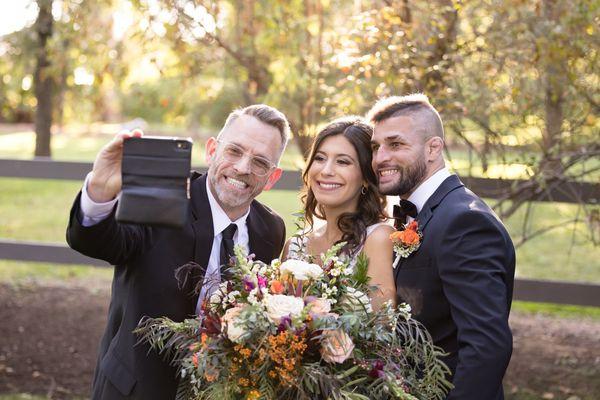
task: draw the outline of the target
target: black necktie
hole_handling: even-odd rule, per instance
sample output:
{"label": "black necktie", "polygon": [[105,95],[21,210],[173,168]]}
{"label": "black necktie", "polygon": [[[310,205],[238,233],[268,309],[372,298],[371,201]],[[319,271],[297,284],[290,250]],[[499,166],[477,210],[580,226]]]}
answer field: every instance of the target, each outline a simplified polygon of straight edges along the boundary
{"label": "black necktie", "polygon": [[225,281],[230,278],[230,274],[228,273],[229,263],[230,258],[234,255],[234,244],[233,237],[237,229],[237,224],[230,224],[222,233],[222,237],[220,249],[220,263],[221,281]]}
{"label": "black necktie", "polygon": [[417,213],[417,207],[411,202],[405,199],[401,199],[399,205],[394,205],[393,209],[394,225],[397,230],[404,230],[404,224],[406,224],[408,215],[409,216],[416,219]]}

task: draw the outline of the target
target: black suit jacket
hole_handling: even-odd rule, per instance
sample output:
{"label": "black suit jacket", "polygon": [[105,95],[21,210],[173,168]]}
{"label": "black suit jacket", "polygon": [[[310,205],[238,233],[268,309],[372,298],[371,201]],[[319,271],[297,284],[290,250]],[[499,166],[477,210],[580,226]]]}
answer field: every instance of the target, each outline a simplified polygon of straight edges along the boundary
{"label": "black suit jacket", "polygon": [[[194,173],[191,185],[191,201],[190,214],[186,226],[180,230],[148,227],[116,223],[114,214],[97,224],[89,227],[82,226],[80,219],[80,194],[76,199],[72,208],[67,233],[67,241],[72,248],[88,256],[104,260],[115,266],[107,325],[100,345],[98,362],[94,380],[93,399],[123,399],[166,400],[175,398],[177,384],[176,370],[145,344],[136,344],[138,339],[132,332],[143,316],[156,317],[166,316],[178,322],[194,314],[198,296],[192,294],[193,281],[180,291],[174,273],[175,269],[193,260],[203,267],[207,266],[213,242],[213,222],[206,191],[206,178]],[[255,201],[251,205],[247,220],[250,251],[256,255],[256,259],[268,262],[279,256],[285,240],[285,227],[282,219],[266,207]],[[110,382],[108,390],[106,380]]]}
{"label": "black suit jacket", "polygon": [[413,316],[427,327],[436,345],[441,346],[449,355],[445,360],[452,371],[454,388],[447,399],[474,400],[490,400],[503,399],[502,380],[512,352],[512,335],[507,322],[511,304],[515,266],[515,256],[513,244],[505,228],[490,208],[478,197],[464,186],[457,176],[453,175],[446,179],[429,199],[416,218],[424,236],[421,245],[417,251],[401,261],[394,272],[399,301],[406,301],[412,306]]}

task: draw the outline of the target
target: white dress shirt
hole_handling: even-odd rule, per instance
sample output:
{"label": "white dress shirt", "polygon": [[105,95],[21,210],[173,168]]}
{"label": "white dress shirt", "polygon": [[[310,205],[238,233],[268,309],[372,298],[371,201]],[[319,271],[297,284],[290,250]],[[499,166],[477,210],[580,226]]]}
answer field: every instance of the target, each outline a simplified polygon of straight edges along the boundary
{"label": "white dress shirt", "polygon": [[[408,198],[407,200],[415,204],[418,213],[420,212],[427,201],[445,180],[452,175],[445,166],[419,185]],[[409,216],[406,222],[412,222],[413,218]]]}
{"label": "white dress shirt", "polygon": [[81,218],[82,225],[86,227],[94,225],[108,217],[117,203],[120,194],[114,199],[108,202],[102,203],[97,203],[90,198],[87,191],[87,187],[91,172],[86,177],[82,189],[82,193],[80,203],[80,208],[82,213]]}
{"label": "white dress shirt", "polygon": [[246,214],[234,221],[231,221],[214,197],[209,187],[207,179],[206,186],[209,203],[212,215],[214,236],[210,256],[203,283],[197,303],[196,312],[199,313],[202,301],[210,296],[217,288],[221,281],[219,260],[220,256],[220,249],[222,237],[222,232],[232,223],[238,226],[233,238],[235,245],[240,246],[249,254],[249,236],[246,222],[249,212],[249,208]]}
{"label": "white dress shirt", "polygon": [[[218,286],[220,282],[220,266],[219,262],[222,233],[231,223],[238,225],[233,239],[235,244],[241,246],[248,254],[249,250],[249,236],[246,222],[249,212],[249,208],[246,214],[233,222],[230,219],[214,197],[209,187],[207,179],[206,186],[207,195],[212,215],[214,235],[208,264],[206,267],[206,272],[195,312],[199,312],[203,300],[211,295]],[[82,214],[82,226],[91,226],[100,222],[109,216],[118,201],[119,195],[115,199],[105,203],[98,203],[93,201],[89,196],[87,192],[87,185],[89,178],[89,173],[83,185],[80,206]]]}

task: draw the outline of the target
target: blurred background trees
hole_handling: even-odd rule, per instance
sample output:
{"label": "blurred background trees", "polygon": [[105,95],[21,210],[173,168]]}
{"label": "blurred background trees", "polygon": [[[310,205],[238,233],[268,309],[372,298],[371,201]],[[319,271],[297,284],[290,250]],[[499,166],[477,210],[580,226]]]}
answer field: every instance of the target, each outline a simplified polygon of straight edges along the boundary
{"label": "blurred background trees", "polygon": [[[0,37],[0,122],[35,122],[37,141],[35,156],[50,156],[50,129],[57,135],[65,124],[126,121],[137,118],[199,137],[219,128],[231,108],[264,101],[281,109],[290,118],[299,152],[305,154],[320,123],[344,114],[363,114],[378,97],[420,91],[428,95],[445,120],[449,150],[446,156],[469,160],[452,164],[460,174],[524,179],[495,205],[505,218],[550,187],[571,190],[566,182],[597,182],[600,175],[599,93],[600,3],[594,0],[362,0],[308,0],[304,1],[246,0],[24,0],[29,20],[22,28]],[[587,211],[582,218],[597,219]]]}

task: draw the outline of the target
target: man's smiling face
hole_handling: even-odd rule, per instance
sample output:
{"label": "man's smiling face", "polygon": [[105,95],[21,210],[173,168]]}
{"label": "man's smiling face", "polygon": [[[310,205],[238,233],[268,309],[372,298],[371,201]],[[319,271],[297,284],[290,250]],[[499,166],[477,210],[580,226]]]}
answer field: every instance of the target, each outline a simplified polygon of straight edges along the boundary
{"label": "man's smiling face", "polygon": [[375,125],[374,132],[371,142],[373,154],[372,166],[378,178],[379,190],[382,194],[408,196],[423,181],[427,174],[427,166],[425,152],[425,145],[422,133],[421,134],[414,118],[406,116],[398,116],[389,118]]}
{"label": "man's smiling face", "polygon": [[[209,186],[213,194],[226,213],[243,214],[257,195],[272,185],[272,178],[278,168],[273,167],[265,176],[259,176],[252,172],[252,156],[266,160],[274,166],[277,162],[282,143],[278,129],[263,122],[252,116],[246,115],[241,115],[232,122],[221,134],[218,141],[212,137],[207,143],[206,152],[206,159],[209,165],[208,176]],[[224,152],[229,144],[245,153],[238,161],[233,162],[226,159]]]}

